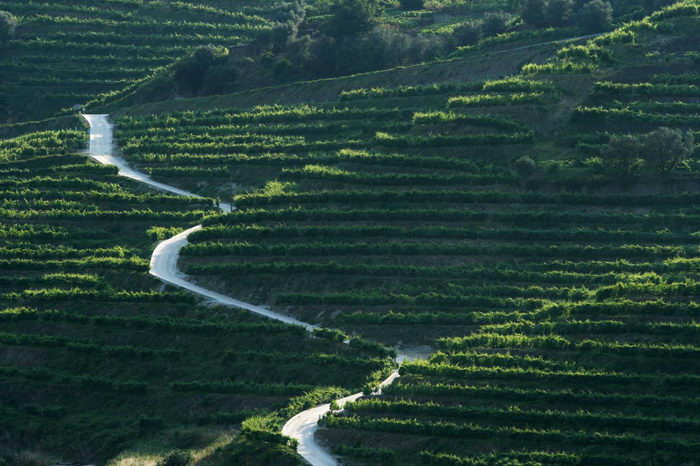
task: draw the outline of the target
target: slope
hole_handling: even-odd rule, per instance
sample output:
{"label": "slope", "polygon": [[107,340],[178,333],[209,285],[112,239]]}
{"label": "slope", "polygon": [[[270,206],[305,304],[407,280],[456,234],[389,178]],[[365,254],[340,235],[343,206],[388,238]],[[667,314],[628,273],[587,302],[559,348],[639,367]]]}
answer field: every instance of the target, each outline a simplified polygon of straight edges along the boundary
{"label": "slope", "polygon": [[238,2],[233,6],[230,2],[216,1],[184,2],[129,0],[109,0],[97,2],[91,0],[42,2],[37,0],[25,1],[3,1],[2,8],[20,18],[16,39],[11,41],[0,57],[0,110],[4,122],[21,121],[43,118],[76,104],[83,104],[100,94],[117,90],[148,76],[158,68],[190,54],[198,46],[231,46],[249,41],[272,26],[269,16],[274,3]]}
{"label": "slope", "polygon": [[[85,130],[81,129],[33,133],[0,142],[2,205],[0,265],[5,273],[0,281],[0,318],[4,325],[0,337],[0,408],[3,414],[0,458],[10,464],[47,464],[62,459],[102,463],[121,453],[114,464],[154,462],[176,449],[186,449],[200,461],[232,461],[227,447],[246,438],[238,434],[243,420],[256,415],[273,423],[278,409],[291,415],[308,404],[321,402],[359,387],[371,372],[391,370],[391,362],[371,348],[353,350],[352,356],[345,345],[309,336],[302,327],[269,322],[234,310],[199,303],[193,295],[171,290],[148,276],[151,242],[185,228],[214,210],[212,200],[148,192],[116,175],[116,168],[98,165],[76,152],[85,144]],[[279,445],[277,460],[297,463],[288,447]],[[258,431],[249,426],[250,438]]]}
{"label": "slope", "polygon": [[521,75],[510,79],[362,89],[351,85],[333,101],[315,104],[227,109],[213,100],[178,101],[179,113],[120,118],[117,136],[127,157],[157,178],[224,198],[236,194],[237,213],[209,218],[185,250],[185,270],[206,285],[248,300],[269,304],[300,318],[393,343],[428,343],[442,349],[428,361],[405,364],[400,379],[381,398],[363,401],[328,419],[323,438],[359,463],[491,464],[506,460],[543,464],[692,464],[699,447],[694,439],[697,366],[693,364],[696,309],[697,149],[667,170],[648,151],[624,158],[615,152],[619,134],[647,135],[661,126],[679,129],[687,138],[697,127],[698,3],[683,2],[580,46],[563,48],[552,62],[525,66]]}

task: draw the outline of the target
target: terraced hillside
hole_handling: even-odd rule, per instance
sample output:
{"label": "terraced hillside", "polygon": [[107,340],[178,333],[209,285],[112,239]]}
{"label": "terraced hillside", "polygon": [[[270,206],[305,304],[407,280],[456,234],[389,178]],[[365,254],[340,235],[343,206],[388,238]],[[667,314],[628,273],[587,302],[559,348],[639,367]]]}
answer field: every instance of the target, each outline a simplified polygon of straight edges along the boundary
{"label": "terraced hillside", "polygon": [[[44,465],[63,460],[115,465],[303,465],[283,427],[294,415],[304,432],[299,453],[319,450],[312,439],[318,413],[330,409],[314,438],[348,465],[699,465],[700,441],[698,314],[700,79],[700,2],[687,0],[665,7],[665,2],[467,1],[457,0],[350,2],[355,9],[331,2],[113,0],[7,1],[0,6],[20,19],[16,38],[3,45],[0,57],[0,110],[3,123],[64,115],[59,119],[0,126],[0,144],[0,465]],[[207,197],[184,197],[150,190],[85,156],[86,128],[65,107],[90,100],[90,111],[113,113],[119,150],[129,163],[160,181]],[[207,302],[149,276],[149,259],[158,240],[187,243],[169,273],[240,300],[266,306],[321,328],[287,325]],[[399,377],[381,391],[374,390],[395,368],[394,349],[428,358],[402,362]],[[179,78],[219,84],[205,92],[178,89]],[[363,389],[364,396],[341,409],[335,404],[309,409]],[[328,26],[344,27],[337,14],[359,21],[356,30],[341,34]],[[594,28],[578,18],[599,14]],[[214,207],[232,202],[237,209],[222,213]],[[206,69],[195,66],[200,58],[217,63]],[[365,7],[369,17],[352,16]]]}
{"label": "terraced hillside", "polygon": [[[47,118],[77,105],[112,99],[145,83],[162,80],[169,65],[192,54],[198,48],[209,46],[216,48],[220,57],[226,57],[228,47],[234,50],[229,61],[255,56],[256,45],[249,49],[235,47],[262,41],[275,34],[274,29],[287,21],[295,8],[301,8],[302,32],[317,36],[323,22],[334,10],[328,2],[312,0],[305,2],[266,0],[244,0],[233,3],[221,0],[204,0],[192,2],[161,0],[61,0],[49,2],[41,0],[7,0],[0,7],[17,18],[18,25],[15,38],[2,46],[0,61],[0,110],[3,123]],[[480,24],[489,13],[504,12],[503,21],[516,19],[520,4],[503,2],[475,5],[433,2],[424,9],[406,11],[390,3],[382,3],[376,22],[391,31],[423,35],[426,41],[438,44],[435,53],[416,58],[407,57],[396,64],[413,63],[446,54],[461,42],[452,43],[455,29],[465,24]],[[486,46],[571,37],[582,34],[579,29],[569,27],[527,31],[493,31]],[[136,100],[166,100],[190,93],[179,89],[159,89]],[[227,81],[234,72],[225,68],[213,81]],[[629,13],[624,9],[620,9],[620,16]]]}
{"label": "terraced hillside", "polygon": [[100,94],[121,89],[149,75],[158,68],[190,54],[196,47],[209,45],[226,47],[248,42],[273,26],[269,18],[274,2],[231,2],[211,0],[193,2],[132,0],[62,0],[47,2],[36,0],[3,1],[1,8],[20,18],[17,35],[0,57],[0,110],[4,114],[3,121],[35,119],[53,115],[56,111],[77,104],[84,104]]}
{"label": "terraced hillside", "polygon": [[[605,149],[621,133],[644,133],[661,125],[695,131],[698,115],[692,109],[699,95],[692,78],[696,69],[697,39],[675,38],[630,67],[593,83],[594,93],[574,110],[570,142],[577,144],[578,159],[559,161],[557,171],[589,170],[591,178],[609,166],[624,184],[632,173],[648,180],[644,187],[633,183],[625,195],[604,186],[597,194],[530,194],[532,201],[546,209],[533,218],[524,193],[511,205],[485,217],[493,227],[506,217],[511,231],[523,220],[531,227],[518,235],[529,243],[496,255],[489,266],[484,253],[479,254],[480,281],[489,283],[488,302],[476,304],[479,311],[500,300],[495,309],[509,311],[498,316],[473,312],[482,319],[477,330],[465,336],[437,339],[437,352],[426,361],[406,363],[401,368],[402,377],[379,397],[364,399],[327,418],[321,437],[354,464],[428,464],[451,465],[494,464],[696,464],[699,453],[696,381],[700,372],[695,362],[697,305],[695,218],[695,158],[685,160],[682,171],[664,164],[661,157],[646,159],[646,166],[615,159],[616,153]],[[518,259],[520,252],[541,241],[541,250]],[[495,247],[494,237],[483,235],[483,249]],[[586,48],[590,51],[599,48],[595,43]],[[649,178],[649,170],[660,175]]]}
{"label": "terraced hillside", "polygon": [[403,364],[400,378],[379,397],[368,397],[327,418],[320,436],[351,464],[694,464],[697,460],[697,320],[697,178],[698,28],[698,2],[683,2],[579,46],[566,46],[550,63],[526,65],[519,76],[502,80],[352,90],[325,104],[184,112],[119,118],[118,138],[125,156],[158,178],[227,199],[234,194],[238,211],[208,218],[183,251],[184,270],[199,282],[249,300],[269,304],[305,320],[395,344],[431,344],[438,350],[430,359]]}
{"label": "terraced hillside", "polygon": [[[148,261],[153,240],[167,236],[213,212],[212,200],[145,192],[136,183],[123,181],[113,168],[97,164],[76,153],[85,146],[85,129],[35,133],[0,141],[0,217],[0,321],[0,404],[2,432],[0,459],[7,464],[47,464],[64,459],[103,463],[119,454],[110,464],[152,464],[175,449],[188,449],[203,465],[241,461],[237,445],[253,438],[260,449],[269,430],[303,408],[358,389],[372,372],[385,373],[392,365],[380,350],[356,348],[351,354],[347,345],[310,336],[303,328],[260,319],[243,312],[200,304],[193,295],[171,290],[148,276]],[[276,464],[296,464],[292,450],[278,447]],[[247,437],[235,437],[244,419]],[[243,449],[250,459],[256,453]]]}

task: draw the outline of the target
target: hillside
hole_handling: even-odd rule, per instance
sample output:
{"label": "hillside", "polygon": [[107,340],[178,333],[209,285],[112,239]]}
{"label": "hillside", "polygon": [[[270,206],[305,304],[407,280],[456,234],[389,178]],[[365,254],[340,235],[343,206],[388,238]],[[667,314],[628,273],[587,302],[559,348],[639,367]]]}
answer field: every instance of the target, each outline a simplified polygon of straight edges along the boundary
{"label": "hillside", "polygon": [[[301,465],[318,444],[348,465],[699,465],[700,433],[698,321],[700,81],[700,2],[614,2],[616,28],[602,34],[583,30],[575,19],[555,27],[533,26],[522,19],[524,2],[471,3],[431,0],[411,11],[392,1],[380,2],[374,26],[390,29],[408,50],[433,34],[443,50],[376,69],[335,68],[321,79],[286,55],[305,30],[311,43],[324,42],[334,2],[310,1],[282,47],[234,60],[224,52],[193,75],[227,93],[179,88],[177,70],[196,62],[207,45],[226,47],[268,38],[281,27],[278,8],[295,12],[299,2],[122,0],[39,2],[6,1],[1,7],[20,17],[17,37],[0,57],[0,85],[7,124],[0,125],[0,385],[0,465],[47,465],[63,460],[114,466]],[[93,133],[89,152],[85,121],[65,106],[89,101],[90,112],[111,114],[117,154],[146,175],[130,179],[100,158],[112,153],[104,133]],[[343,410],[331,403],[316,432],[300,443],[281,434],[283,425],[298,413],[362,390]],[[219,305],[152,271],[156,247],[186,235],[174,253],[172,275],[241,304]],[[357,53],[376,30],[369,30],[332,50]],[[254,307],[299,320],[292,326],[245,311]],[[476,23],[482,35],[468,44],[453,41]],[[251,79],[213,79],[229,65]],[[502,22],[507,32],[485,34],[487,21]],[[267,73],[287,58],[291,66],[275,77]],[[376,390],[399,363],[399,378]],[[163,182],[171,192],[150,188]]]}
{"label": "hillside", "polygon": [[[260,87],[268,78],[252,70],[244,71],[251,76],[237,83],[206,86],[201,90],[173,82],[174,64],[185,61],[198,49],[209,48],[217,51],[212,59],[220,66],[212,82],[234,80],[236,69],[230,67],[240,53],[245,61],[250,59],[249,54],[271,40],[278,29],[288,21],[298,21],[298,27],[305,33],[318,34],[318,25],[333,11],[328,1],[241,0],[234,3],[222,0],[205,0],[190,2],[163,0],[89,0],[67,1],[4,1],[0,8],[16,17],[18,22],[14,39],[2,47],[0,58],[0,123],[42,119],[90,102],[118,101],[121,106],[190,96],[194,93],[220,93],[240,85],[246,88]],[[421,34],[425,41],[435,43],[435,51],[417,60],[433,58],[462,43],[452,44],[451,34],[462,24],[482,21],[485,15],[502,11],[504,19],[514,18],[518,5],[502,3],[455,7],[448,2],[434,2],[427,11],[404,11],[391,4],[384,5],[377,22],[401,33]],[[495,41],[490,47],[502,47],[501,42],[517,45],[579,35],[578,29],[550,28],[541,35],[530,32],[522,37],[511,34]],[[300,80],[303,74],[275,78],[279,81]],[[414,63],[406,57],[400,64]],[[300,7],[306,11],[297,17]]]}
{"label": "hillside", "polygon": [[225,109],[223,102],[246,106],[250,94],[177,102],[180,112],[141,116],[138,108],[118,120],[118,136],[124,155],[155,177],[227,199],[235,192],[236,213],[209,218],[183,251],[184,270],[198,282],[251,301],[270,304],[297,317],[392,344],[430,345],[440,351],[427,360],[403,364],[402,377],[379,398],[358,402],[340,415],[328,417],[320,438],[359,464],[491,464],[504,458],[537,464],[688,464],[696,455],[693,382],[699,373],[693,362],[694,344],[697,177],[693,155],[669,168],[651,158],[616,155],[613,140],[626,133],[645,135],[663,127],[697,131],[698,18],[696,5],[688,2],[579,45],[565,46],[547,63],[524,66],[520,76],[500,80],[435,82],[424,85],[359,89],[351,84],[335,98],[312,104]]}
{"label": "hillside", "polygon": [[230,2],[209,0],[185,2],[134,0],[107,0],[103,1],[81,0],[60,0],[51,2],[18,0],[2,2],[1,8],[21,18],[15,38],[0,56],[0,112],[3,122],[44,118],[72,105],[85,103],[100,94],[118,90],[153,73],[156,69],[188,55],[199,45],[230,46],[247,42],[273,26],[269,18],[274,2],[238,1],[235,6]]}
{"label": "hillside", "polygon": [[[283,410],[285,418],[303,406],[360,386],[371,372],[389,367],[381,354],[348,348],[330,341],[309,337],[303,328],[269,322],[229,308],[216,309],[197,301],[193,295],[165,288],[147,274],[152,241],[190,224],[212,210],[212,200],[143,192],[135,182],[123,182],[112,168],[97,164],[76,153],[84,144],[85,130],[46,132],[1,141],[0,158],[2,212],[0,262],[3,272],[0,297],[2,380],[0,387],[3,435],[0,456],[8,464],[49,464],[62,458],[103,463],[123,451],[112,464],[137,464],[166,455],[170,450],[188,448],[203,462],[219,447],[230,443],[236,432],[230,428],[248,417]],[[223,462],[230,453],[218,451]]]}

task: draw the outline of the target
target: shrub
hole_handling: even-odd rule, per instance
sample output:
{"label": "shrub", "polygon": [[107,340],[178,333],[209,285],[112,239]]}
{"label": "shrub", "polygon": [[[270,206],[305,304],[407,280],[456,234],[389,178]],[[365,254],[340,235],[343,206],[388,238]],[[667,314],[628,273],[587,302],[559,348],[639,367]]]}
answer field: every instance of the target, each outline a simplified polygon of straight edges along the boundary
{"label": "shrub", "polygon": [[514,161],[514,169],[521,177],[525,178],[531,176],[535,172],[536,168],[536,163],[531,157],[527,156],[523,156]]}
{"label": "shrub", "polygon": [[152,431],[161,429],[164,425],[164,420],[159,417],[149,417],[142,414],[138,420],[138,427],[141,432]]}
{"label": "shrub", "polygon": [[612,25],[613,8],[609,2],[601,0],[592,0],[583,6],[576,16],[576,21],[578,26],[586,30],[593,32],[605,31],[610,29]]}
{"label": "shrub", "polygon": [[521,17],[526,24],[539,28],[545,26],[546,22],[544,14],[546,5],[544,0],[527,0],[521,12]]}
{"label": "shrub", "polygon": [[338,38],[366,32],[371,28],[374,23],[377,12],[376,0],[336,0],[331,10],[333,14],[328,20],[326,24],[326,31],[328,35]]}
{"label": "shrub", "polygon": [[485,17],[482,28],[485,36],[492,36],[506,32],[508,28],[507,25],[507,16],[500,14],[490,14]]}
{"label": "shrub", "polygon": [[0,45],[3,45],[10,40],[14,38],[16,28],[17,24],[15,17],[8,12],[4,11],[0,11]]}
{"label": "shrub", "polygon": [[343,342],[349,339],[348,335],[341,331],[336,329],[318,328],[313,330],[313,335],[319,338],[322,338],[338,342]]}
{"label": "shrub", "polygon": [[217,50],[211,46],[206,46],[196,50],[192,56],[178,63],[175,68],[174,74],[174,78],[179,92],[189,95],[196,95],[202,87],[207,72],[217,56]]}
{"label": "shrub", "polygon": [[562,26],[568,22],[572,13],[573,3],[571,0],[549,0],[546,5],[544,11],[544,16],[548,26]]}
{"label": "shrub", "polygon": [[452,36],[452,40],[455,46],[464,46],[476,44],[481,39],[482,33],[481,25],[474,23],[463,23],[454,29]]}
{"label": "shrub", "polygon": [[665,127],[661,127],[643,136],[644,150],[644,158],[662,173],[670,171],[678,166],[681,161],[687,158],[692,154],[695,147],[694,138],[694,134],[690,131],[683,132],[679,129],[673,129]]}

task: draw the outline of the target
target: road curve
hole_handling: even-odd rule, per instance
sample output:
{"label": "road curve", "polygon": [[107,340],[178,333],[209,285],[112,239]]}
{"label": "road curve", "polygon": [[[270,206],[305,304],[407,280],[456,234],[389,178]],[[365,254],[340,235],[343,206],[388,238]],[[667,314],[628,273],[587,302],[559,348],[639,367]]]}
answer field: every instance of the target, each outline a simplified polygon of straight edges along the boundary
{"label": "road curve", "polygon": [[[152,254],[150,264],[150,274],[170,284],[187,290],[220,304],[244,309],[263,316],[290,324],[300,325],[311,331],[319,327],[298,320],[286,315],[272,311],[264,307],[247,303],[207,289],[189,282],[185,274],[179,271],[177,265],[180,251],[188,243],[187,239],[190,234],[202,228],[202,225],[197,225],[159,243]],[[153,180],[146,174],[132,169],[124,159],[114,155],[113,132],[113,126],[108,119],[108,115],[83,115],[90,126],[90,135],[89,156],[102,164],[115,166],[119,168],[119,175],[144,183],[157,189],[184,196],[202,198],[202,196]],[[218,208],[227,213],[233,209],[232,205],[227,203],[220,203]]]}
{"label": "road curve", "polygon": [[[247,303],[199,286],[188,281],[187,276],[178,269],[177,264],[181,250],[188,242],[188,235],[203,228],[201,224],[190,228],[158,244],[152,254],[150,262],[150,274],[170,284],[197,294],[219,304],[243,309],[285,323],[303,326],[308,332],[320,327],[271,310],[264,307]],[[202,198],[202,196],[153,180],[146,174],[129,167],[126,161],[114,154],[113,126],[108,119],[108,115],[91,115],[81,114],[90,126],[90,139],[88,155],[100,163],[118,167],[120,175],[146,184],[157,189],[184,196]],[[330,411],[330,404],[324,404],[299,413],[293,417],[283,426],[282,433],[299,441],[297,452],[313,466],[336,466],[339,462],[315,442],[314,434],[318,427],[318,420]],[[358,399],[363,393],[357,393],[336,401],[341,407],[346,403]],[[380,388],[389,385],[400,375],[395,371],[380,384]],[[236,208],[227,203],[220,203],[219,208],[226,213]],[[400,362],[412,356],[401,352],[396,360]]]}
{"label": "road curve", "polygon": [[[338,465],[337,460],[320,446],[315,439],[315,433],[318,428],[318,423],[320,419],[330,411],[330,402],[307,410],[299,413],[287,421],[281,430],[283,434],[296,439],[299,443],[298,444],[297,452],[314,466],[334,466]],[[348,396],[335,401],[342,408],[346,403],[355,401],[363,395],[362,391]],[[373,394],[381,394],[381,388],[391,384],[399,375],[398,371],[393,371],[380,385],[379,390]]]}

